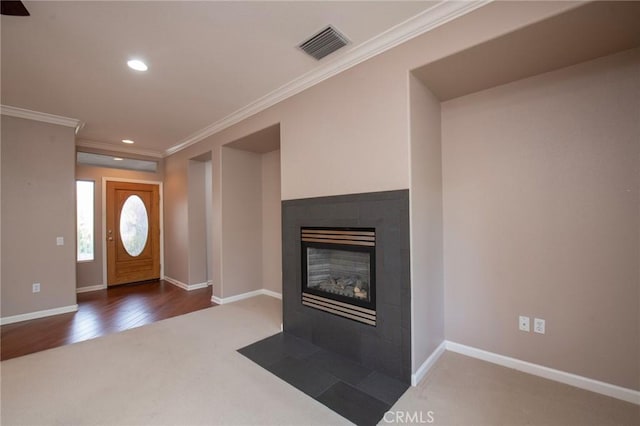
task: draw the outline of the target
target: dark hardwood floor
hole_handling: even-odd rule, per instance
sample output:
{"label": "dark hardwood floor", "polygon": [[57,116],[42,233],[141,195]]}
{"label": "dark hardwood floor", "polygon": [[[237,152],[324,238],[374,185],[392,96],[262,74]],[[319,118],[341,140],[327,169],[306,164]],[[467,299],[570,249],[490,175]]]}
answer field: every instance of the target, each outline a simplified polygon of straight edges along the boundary
{"label": "dark hardwood floor", "polygon": [[211,300],[211,287],[190,291],[183,290],[165,281],[159,280],[150,282],[113,287],[109,289],[77,294],[79,308],[76,312],[0,326],[0,359],[4,360],[117,332],[152,323],[160,320],[214,306]]}

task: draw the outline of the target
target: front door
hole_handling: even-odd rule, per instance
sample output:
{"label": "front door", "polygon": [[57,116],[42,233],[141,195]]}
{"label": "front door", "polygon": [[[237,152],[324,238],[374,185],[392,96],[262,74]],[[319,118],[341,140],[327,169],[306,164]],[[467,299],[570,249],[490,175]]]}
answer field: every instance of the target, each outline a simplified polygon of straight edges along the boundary
{"label": "front door", "polygon": [[156,279],[160,278],[160,235],[159,212],[159,186],[154,184],[145,184],[125,182],[107,181],[106,188],[106,228],[107,250],[107,286]]}

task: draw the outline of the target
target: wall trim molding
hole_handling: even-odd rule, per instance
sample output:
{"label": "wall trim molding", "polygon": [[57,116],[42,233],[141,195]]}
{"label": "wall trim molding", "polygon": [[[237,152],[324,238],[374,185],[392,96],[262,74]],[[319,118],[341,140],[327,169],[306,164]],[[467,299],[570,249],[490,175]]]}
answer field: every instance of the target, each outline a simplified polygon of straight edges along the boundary
{"label": "wall trim molding", "polygon": [[5,105],[1,105],[0,108],[1,114],[18,118],[27,119],[74,128],[76,134],[85,125],[82,121],[77,119],[61,116],[16,107]]}
{"label": "wall trim molding", "polygon": [[492,0],[459,1],[442,1],[356,47],[348,53],[324,64],[284,85],[262,97],[239,109],[220,120],[190,135],[165,151],[164,155],[169,156],[229,127],[311,87],[394,47],[468,13],[491,2]]}
{"label": "wall trim molding", "polygon": [[212,296],[211,301],[219,305],[231,303],[260,295],[264,295],[276,298],[282,300],[282,294],[269,290],[264,289],[260,289],[225,298],[221,298],[214,295]]}
{"label": "wall trim molding", "polygon": [[75,312],[78,310],[78,304],[66,306],[56,308],[38,311],[6,317],[0,318],[0,325],[4,325],[41,318],[62,314],[66,313]]}
{"label": "wall trim molding", "polygon": [[635,404],[640,405],[640,391],[626,388],[567,372],[551,368],[495,353],[449,341],[445,341],[447,350],[482,360],[506,367],[576,387],[622,400]]}
{"label": "wall trim molding", "polygon": [[166,276],[163,279],[173,285],[185,290],[190,291],[194,290],[208,287],[208,282],[199,283],[193,284],[187,284],[176,279]]}
{"label": "wall trim molding", "polygon": [[159,159],[163,157],[163,153],[153,150],[143,149],[126,146],[123,144],[118,144],[82,139],[78,139],[76,142],[76,147],[102,150],[121,153],[126,153],[146,156]]}
{"label": "wall trim molding", "polygon": [[76,288],[76,293],[82,293],[103,290],[107,288],[107,285],[103,284],[98,284],[100,285],[85,286]]}
{"label": "wall trim molding", "polygon": [[443,341],[431,354],[411,377],[411,385],[415,387],[420,383],[425,376],[435,364],[442,355],[447,349],[447,341]]}

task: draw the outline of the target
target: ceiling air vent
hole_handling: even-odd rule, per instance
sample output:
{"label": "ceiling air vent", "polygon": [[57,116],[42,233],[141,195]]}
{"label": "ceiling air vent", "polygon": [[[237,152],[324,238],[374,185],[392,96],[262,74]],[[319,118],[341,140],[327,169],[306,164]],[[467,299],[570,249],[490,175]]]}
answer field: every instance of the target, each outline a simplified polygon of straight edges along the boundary
{"label": "ceiling air vent", "polygon": [[334,52],[349,43],[349,40],[331,26],[330,25],[309,39],[300,44],[298,47],[311,56],[318,60]]}

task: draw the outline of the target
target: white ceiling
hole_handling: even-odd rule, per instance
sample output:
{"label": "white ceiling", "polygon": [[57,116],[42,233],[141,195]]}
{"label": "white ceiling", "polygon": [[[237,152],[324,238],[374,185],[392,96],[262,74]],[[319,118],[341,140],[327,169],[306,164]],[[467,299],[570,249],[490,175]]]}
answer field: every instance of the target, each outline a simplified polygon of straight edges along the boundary
{"label": "white ceiling", "polygon": [[[339,60],[367,41],[435,5],[441,6],[441,1],[271,2],[82,2],[24,1],[31,17],[2,17],[1,26],[1,102],[5,105],[78,119],[86,123],[77,136],[119,150],[128,149],[120,140],[126,138],[135,140],[134,149],[163,154],[191,139],[196,134],[288,83]],[[328,24],[332,24],[352,41],[350,45],[318,62],[295,47]],[[144,59],[150,68],[145,74],[127,69],[126,61],[134,57]]]}

